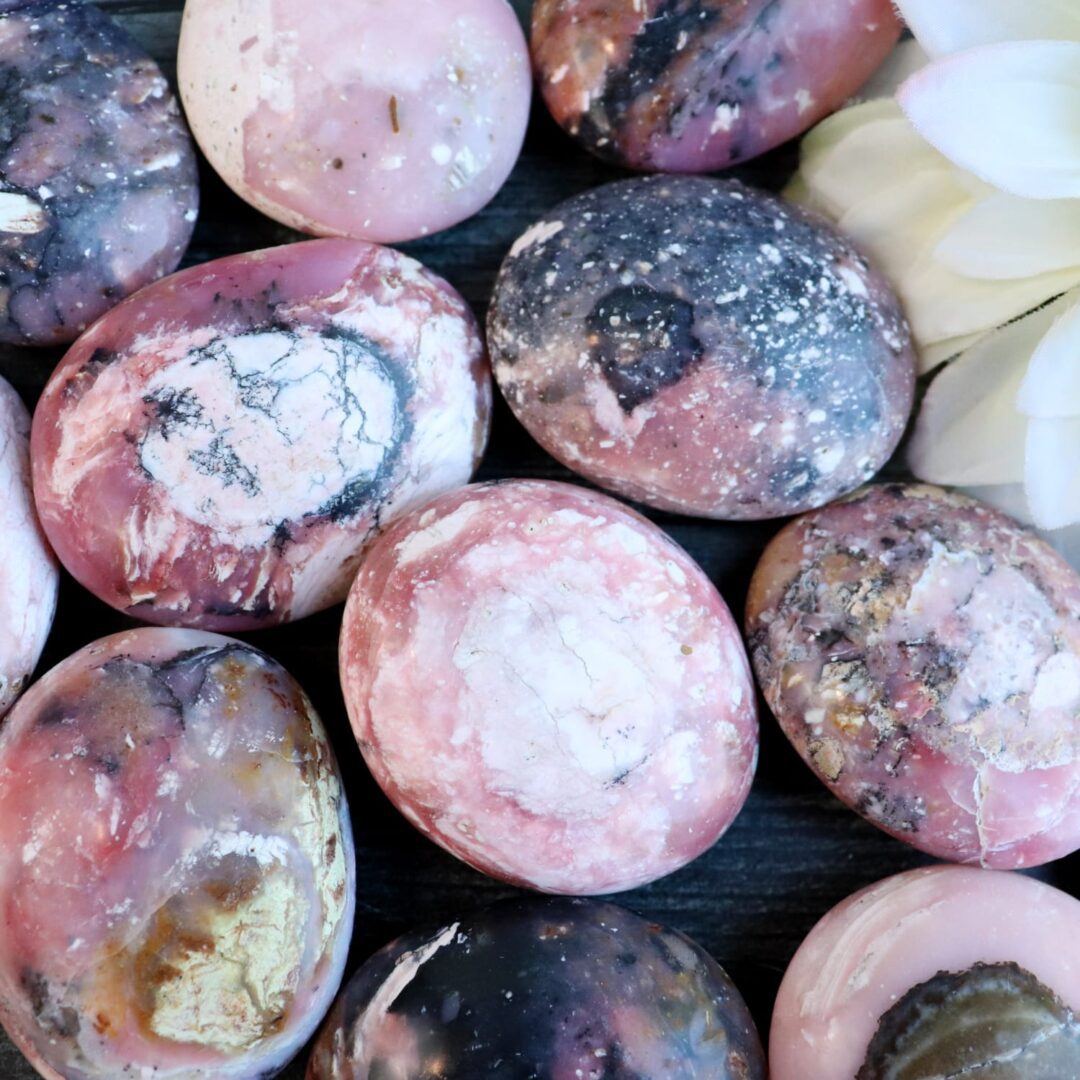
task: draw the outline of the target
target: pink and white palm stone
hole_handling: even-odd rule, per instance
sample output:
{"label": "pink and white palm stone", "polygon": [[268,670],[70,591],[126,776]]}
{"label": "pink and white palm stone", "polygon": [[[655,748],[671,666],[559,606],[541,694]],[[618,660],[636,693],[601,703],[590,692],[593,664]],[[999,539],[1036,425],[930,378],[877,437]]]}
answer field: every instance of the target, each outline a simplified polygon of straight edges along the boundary
{"label": "pink and white palm stone", "polygon": [[786,972],[774,1009],[770,1041],[770,1080],[919,1080],[967,1077],[995,1080],[1064,1080],[1080,1075],[1080,964],[1074,944],[1080,934],[1080,901],[1028,876],[940,865],[897,875],[854,894],[827,914],[803,942]]}
{"label": "pink and white palm stone", "polygon": [[487,440],[492,382],[479,329],[466,303],[448,284],[398,252],[362,242],[334,238],[230,257],[185,271],[145,289],[100,320],[69,352],[46,386],[35,416],[32,439],[36,501],[45,529],[68,571],[102,600],[145,621],[213,629],[250,629],[296,619],[343,600],[370,533],[402,511],[468,482]]}
{"label": "pink and white palm stone", "polygon": [[114,1080],[119,1077],[189,1078],[199,1076],[247,1079],[274,1075],[306,1042],[328,1010],[343,974],[355,902],[355,872],[350,823],[338,768],[324,729],[302,689],[276,662],[244,643],[196,631],[144,627],[93,642],[46,674],[20,701],[0,730],[0,1018],[13,1040],[47,1080]]}
{"label": "pink and white palm stone", "polygon": [[999,512],[970,498],[922,485],[880,485],[805,516],[786,527],[765,551],[751,584],[747,613],[749,648],[764,696],[797,750],[835,794],[877,826],[936,857],[1006,870],[1038,865],[1080,849],[1080,576],[1042,540]]}
{"label": "pink and white palm stone", "polygon": [[287,0],[190,0],[185,6],[178,56],[180,91],[195,138],[217,172],[242,198],[277,221],[314,235],[345,235],[392,244],[444,229],[473,215],[494,197],[510,174],[523,143],[531,99],[531,75],[527,44],[516,16],[506,0],[412,0],[408,3],[363,0],[311,6]]}
{"label": "pink and white palm stone", "polygon": [[16,390],[0,378],[0,533],[5,537],[5,556],[0,562],[0,717],[8,710],[29,679],[37,663],[52,625],[56,607],[59,574],[55,560],[39,525],[32,497],[30,458],[30,417]]}
{"label": "pink and white palm stone", "polygon": [[479,870],[514,883],[553,893],[600,894],[632,888],[680,868],[711,846],[731,824],[748,794],[758,751],[756,709],[748,662],[728,607],[701,569],[659,529],[615,500],[570,485],[511,480],[450,493],[395,523],[373,544],[349,595],[340,644],[342,686],[354,731],[373,775],[404,815],[437,843]]}

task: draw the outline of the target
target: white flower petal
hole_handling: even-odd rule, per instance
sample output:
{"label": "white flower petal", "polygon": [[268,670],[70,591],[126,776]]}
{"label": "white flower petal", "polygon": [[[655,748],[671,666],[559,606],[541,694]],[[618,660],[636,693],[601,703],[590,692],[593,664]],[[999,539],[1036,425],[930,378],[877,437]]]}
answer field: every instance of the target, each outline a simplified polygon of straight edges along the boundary
{"label": "white flower petal", "polygon": [[1080,196],[1080,42],[1064,41],[1016,42],[981,47],[939,60],[911,77],[900,90],[898,98],[920,134],[955,163],[1001,189],[1031,198],[1066,198]]}
{"label": "white flower petal", "polygon": [[902,82],[929,63],[929,58],[924,48],[914,39],[909,38],[900,42],[882,65],[867,82],[858,90],[857,99],[861,101],[869,101],[876,98],[893,98]]}
{"label": "white flower petal", "polygon": [[966,486],[956,489],[963,493],[995,507],[1023,524],[1031,524],[1031,516],[1026,491],[1022,483],[1011,484]]}
{"label": "white flower petal", "polygon": [[1042,529],[1057,529],[1080,523],[1080,417],[1064,418],[1037,418],[1029,420],[1026,442],[1025,485],[1034,523]]}
{"label": "white flower petal", "polygon": [[1014,402],[1029,359],[1047,327],[1048,321],[1035,316],[1019,321],[986,338],[942,371],[933,381],[924,400],[907,452],[908,464],[917,477],[936,483],[953,485],[1010,484],[1025,479],[1024,456],[1028,419],[1019,413]]}
{"label": "white flower petal", "polygon": [[[1034,352],[1017,399],[1018,408],[1028,416],[1046,418],[1080,416],[1080,291],[1075,290],[1047,309],[1054,321]],[[1080,444],[1077,445],[1077,457],[1080,462]]]}
{"label": "white flower petal", "polygon": [[959,355],[975,345],[992,331],[987,331],[928,343],[919,350],[919,374],[924,374],[931,371],[942,363],[956,359]]}
{"label": "white flower petal", "polygon": [[949,227],[935,253],[937,259],[948,268],[962,275],[991,279],[1015,279],[1080,265],[1080,200],[1034,200],[996,192],[981,200]]}
{"label": "white flower petal", "polygon": [[982,45],[1011,40],[1080,40],[1080,10],[1075,0],[895,0],[900,12],[919,41],[930,54],[938,56]]}

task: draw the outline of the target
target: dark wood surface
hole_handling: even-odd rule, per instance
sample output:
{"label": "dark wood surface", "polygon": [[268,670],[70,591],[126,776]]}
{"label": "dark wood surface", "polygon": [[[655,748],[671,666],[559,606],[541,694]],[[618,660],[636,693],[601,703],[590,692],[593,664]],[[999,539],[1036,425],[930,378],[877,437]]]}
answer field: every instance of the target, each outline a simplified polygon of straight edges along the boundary
{"label": "dark wood surface", "polygon": [[[748,803],[726,836],[709,852],[675,875],[616,898],[626,907],[688,933],[720,960],[744,994],[765,1039],[775,994],[788,961],[809,929],[834,903],[879,878],[931,861],[874,829],[831,797],[796,756],[762,703],[760,767]],[[350,732],[337,680],[336,644],[341,612],[338,607],[295,625],[243,636],[284,664],[304,685],[330,730],[347,783],[357,844],[358,904],[350,972],[379,947],[411,926],[452,921],[462,912],[515,891],[472,871],[423,838],[396,812],[369,777]],[[502,193],[479,216],[443,234],[402,247],[453,283],[483,317],[495,272],[511,243],[534,220],[563,198],[621,175],[589,157],[560,132],[537,99],[522,159]],[[778,523],[742,525],[707,522],[647,512],[703,565],[739,619],[751,570]],[[202,212],[186,265],[300,238],[255,212],[232,194],[202,162]],[[89,641],[136,623],[102,605],[65,575],[56,623],[39,670],[44,671]],[[575,479],[534,444],[498,398],[492,441],[479,478],[524,477]],[[173,79],[182,0],[101,0],[100,4],[135,34]],[[31,408],[61,352],[0,348],[0,372],[15,385]],[[796,158],[791,145],[737,171],[745,181],[774,189],[785,183]],[[1035,875],[1080,897],[1080,854],[1036,871]],[[0,1033],[0,1080],[31,1080],[36,1074]],[[296,1080],[303,1076],[304,1054],[282,1076]],[[532,0],[512,0],[525,21]]]}

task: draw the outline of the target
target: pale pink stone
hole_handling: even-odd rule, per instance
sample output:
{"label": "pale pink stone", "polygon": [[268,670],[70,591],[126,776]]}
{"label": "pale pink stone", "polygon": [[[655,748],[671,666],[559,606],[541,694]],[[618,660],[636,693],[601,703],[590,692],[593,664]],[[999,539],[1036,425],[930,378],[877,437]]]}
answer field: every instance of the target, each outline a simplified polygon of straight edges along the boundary
{"label": "pale pink stone", "polygon": [[522,145],[529,112],[531,81],[527,44],[514,12],[504,0],[358,0],[310,5],[288,0],[188,0],[179,45],[179,87],[195,137],[216,171],[240,196],[274,219],[306,232],[396,242],[444,229],[474,214],[496,194],[514,166]]}
{"label": "pale pink stone", "polygon": [[353,728],[374,776],[410,821],[458,857],[492,875],[550,892],[589,894],[629,889],[673,871],[705,851],[730,825],[748,793],[757,754],[756,709],[746,656],[728,608],[701,569],[659,529],[612,499],[567,484],[515,481],[449,493],[391,526],[370,548],[347,603],[340,653],[342,683]]}
{"label": "pale pink stone", "polygon": [[[892,1076],[884,1072],[860,1073],[881,1018],[909,991],[942,973],[964,973],[977,964],[1016,964],[1059,997],[1063,1009],[1080,1012],[1080,952],[1074,947],[1080,933],[1080,901],[1038,881],[1020,875],[957,867],[932,867],[894,876],[851,896],[826,915],[803,942],[784,977],[774,1009],[770,1043],[770,1080],[851,1080],[856,1076]],[[1063,1080],[1080,1075],[1078,1071],[1026,1071],[1021,1061],[988,1074],[1003,1080]],[[1063,1033],[1073,1047],[1061,1052],[1080,1069],[1080,1043],[1074,1017],[1072,1029]],[[928,1072],[904,1072],[903,1076],[931,1076]]]}
{"label": "pale pink stone", "polygon": [[4,556],[0,563],[0,715],[6,712],[28,681],[39,658],[54,619],[59,575],[55,560],[45,540],[33,506],[29,451],[30,417],[19,396],[9,384],[0,379],[0,533],[4,538]]}

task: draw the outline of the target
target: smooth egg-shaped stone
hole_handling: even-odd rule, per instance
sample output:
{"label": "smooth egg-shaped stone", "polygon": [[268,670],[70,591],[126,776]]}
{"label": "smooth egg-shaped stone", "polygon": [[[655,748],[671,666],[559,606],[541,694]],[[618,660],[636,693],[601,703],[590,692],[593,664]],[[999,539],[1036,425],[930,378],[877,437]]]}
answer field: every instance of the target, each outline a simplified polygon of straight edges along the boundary
{"label": "smooth egg-shaped stone", "polygon": [[187,1078],[205,1076],[251,1080],[274,1075],[309,1038],[329,1008],[343,974],[355,902],[355,872],[350,823],[338,768],[322,724],[300,687],[277,663],[244,643],[196,631],[144,628],[99,640],[64,661],[31,687],[0,728],[0,905],[5,929],[0,938],[0,1018],[15,1043],[48,1080],[116,1080],[121,1077]]}
{"label": "smooth egg-shaped stone", "polygon": [[498,382],[517,417],[544,448],[561,462],[605,488],[660,509],[722,519],[756,519],[788,515],[823,504],[870,478],[890,456],[905,429],[913,398],[915,359],[906,322],[890,287],[853,246],[823,221],[780,200],[737,183],[690,177],[649,177],[608,184],[565,201],[515,243],[499,274],[489,315],[489,344]]}
{"label": "smooth egg-shaped stone", "polygon": [[726,604],[701,569],[658,528],[612,499],[563,483],[512,481],[453,492],[391,525],[371,546],[348,599],[340,645],[341,679],[352,726],[374,777],[410,821],[453,854],[488,874],[552,893],[597,894],[633,888],[679,868],[710,847],[734,820],[749,790],[758,752],[756,707],[746,654]]}
{"label": "smooth egg-shaped stone", "polygon": [[516,16],[506,0],[413,0],[406,3],[364,0],[308,6],[285,0],[187,0],[179,44],[179,87],[195,138],[215,169],[237,194],[273,219],[305,232],[393,243],[440,231],[473,215],[494,197],[511,172],[521,149],[529,114],[531,77],[527,45]]}
{"label": "smooth egg-shaped stone", "polygon": [[156,64],[128,34],[92,4],[39,0],[0,8],[0,343],[39,345],[67,343],[122,298],[178,266],[193,232],[199,199],[194,149],[173,95]]}
{"label": "smooth egg-shaped stone", "polygon": [[880,828],[937,857],[1005,869],[1037,865],[1080,849],[1080,576],[1047,544],[1003,514],[966,497],[922,485],[878,485],[789,524],[767,548],[753,576],[747,608],[747,631],[752,659],[764,696],[797,750],[835,794]]}
{"label": "smooth egg-shaped stone", "polygon": [[532,49],[542,92],[555,120],[590,151],[621,165],[650,171],[713,172],[756,156],[805,131],[849,98],[884,60],[900,36],[900,25],[891,0],[631,0],[537,0],[533,10]]}
{"label": "smooth egg-shaped stone", "polygon": [[432,931],[406,934],[370,958],[344,989],[316,1043],[307,1072],[307,1080],[350,1080],[375,1077],[459,1080],[541,1077],[587,1080],[764,1080],[765,1067],[758,1037],[745,1003],[723,969],[699,946],[681,934],[648,922],[612,904],[578,900],[532,898],[501,903]]}
{"label": "smooth egg-shaped stone", "polygon": [[769,1054],[770,1080],[940,1080],[970,1077],[974,1080],[1062,1080],[1080,1076],[1080,968],[1073,945],[1080,934],[1080,901],[1028,876],[940,865],[894,876],[857,893],[827,913],[803,942],[785,974],[773,1012]]}
{"label": "smooth egg-shaped stone", "polygon": [[51,628],[56,608],[59,574],[56,562],[39,525],[32,496],[30,457],[30,417],[20,397],[8,383],[0,378],[0,533],[4,538],[4,556],[0,563],[0,717],[6,712],[29,681]]}
{"label": "smooth egg-shaped stone", "polygon": [[44,527],[68,571],[103,601],[146,621],[214,629],[249,629],[299,618],[344,599],[369,534],[399,512],[468,481],[485,445],[490,412],[490,379],[480,331],[466,303],[447,283],[400,253],[359,241],[323,240],[230,257],[182,272],[139,293],[104,318],[71,349],[48,383],[35,414],[32,443],[36,500]]}

